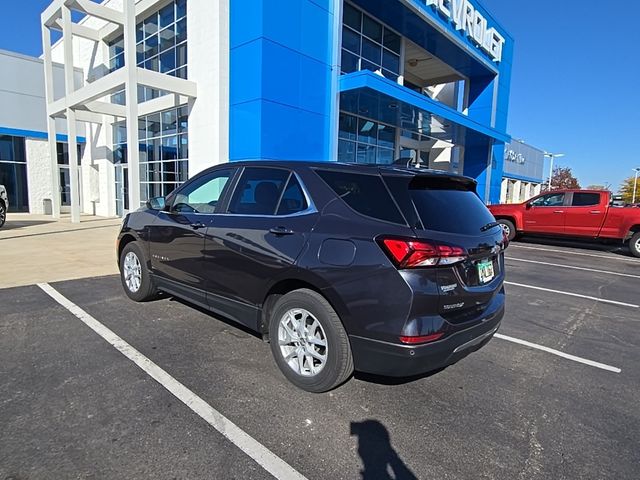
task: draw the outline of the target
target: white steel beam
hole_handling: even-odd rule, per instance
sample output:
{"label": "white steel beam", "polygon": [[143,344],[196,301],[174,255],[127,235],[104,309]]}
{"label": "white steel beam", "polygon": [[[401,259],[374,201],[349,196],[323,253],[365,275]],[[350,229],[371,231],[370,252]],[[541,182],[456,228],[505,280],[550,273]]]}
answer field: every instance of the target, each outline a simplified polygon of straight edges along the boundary
{"label": "white steel beam", "polygon": [[[73,35],[97,42],[102,40],[99,30],[93,29],[80,24],[72,23],[72,31]],[[63,29],[63,24],[62,19],[59,19],[54,22],[53,28],[62,31]]]}
{"label": "white steel beam", "polygon": [[176,94],[168,94],[139,104],[139,111],[138,113],[140,117],[177,107],[188,103],[190,97],[183,96]]}
{"label": "white steel beam", "polygon": [[90,0],[74,0],[71,4],[71,8],[78,10],[90,16],[96,17],[115,24],[122,25],[124,24],[125,16],[123,13],[111,8],[95,3]]}
{"label": "white steel beam", "polygon": [[[80,223],[80,200],[78,166],[77,137],[77,127],[75,114],[71,108],[67,108],[66,114],[67,119],[68,150],[71,203],[71,223]],[[64,64],[65,92],[68,98],[75,90],[75,77],[73,57],[73,37],[71,11],[67,6],[62,6]]]}
{"label": "white steel beam", "polygon": [[87,103],[83,105],[88,110],[95,113],[99,113],[110,116],[115,117],[125,118],[127,110],[125,106],[107,102],[97,101],[93,101]]}
{"label": "white steel beam", "polygon": [[[48,147],[50,160],[51,190],[52,215],[55,220],[60,217],[60,190],[57,157],[56,126],[55,120],[47,111],[47,123]],[[54,97],[53,68],[51,46],[51,37],[49,28],[43,23],[42,26],[42,37],[44,62],[45,96],[48,107],[52,102]]]}
{"label": "white steel beam", "polygon": [[196,83],[191,81],[149,70],[140,67],[136,67],[139,84],[153,88],[179,94],[188,97],[193,98],[197,97],[197,87]]}
{"label": "white steel beam", "polygon": [[138,69],[134,67],[136,63],[136,37],[135,0],[124,0],[124,16],[126,20],[124,24],[124,39],[126,86],[125,91],[126,102],[127,150],[128,173],[129,187],[128,191],[129,199],[129,209],[137,210],[141,203],[139,158],[138,99]]}
{"label": "white steel beam", "polygon": [[79,121],[89,123],[97,124],[101,125],[104,120],[104,115],[101,114],[83,110],[75,110],[76,119]]}

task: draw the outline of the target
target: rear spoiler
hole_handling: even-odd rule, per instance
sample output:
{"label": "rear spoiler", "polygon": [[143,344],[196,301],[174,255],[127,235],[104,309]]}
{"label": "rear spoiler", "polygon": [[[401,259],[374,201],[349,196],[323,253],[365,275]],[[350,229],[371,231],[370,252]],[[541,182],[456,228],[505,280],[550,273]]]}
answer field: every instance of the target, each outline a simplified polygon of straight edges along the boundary
{"label": "rear spoiler", "polygon": [[451,173],[428,169],[404,168],[396,168],[392,169],[380,169],[381,176],[394,176],[413,177],[409,179],[409,189],[450,189],[471,191],[476,192],[477,185],[477,181],[473,178]]}

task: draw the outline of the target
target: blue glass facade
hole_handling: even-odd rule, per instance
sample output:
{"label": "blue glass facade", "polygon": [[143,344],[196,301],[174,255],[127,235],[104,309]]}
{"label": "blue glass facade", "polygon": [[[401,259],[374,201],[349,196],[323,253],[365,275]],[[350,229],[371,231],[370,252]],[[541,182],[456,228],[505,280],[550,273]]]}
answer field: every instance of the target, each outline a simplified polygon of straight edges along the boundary
{"label": "blue glass facade", "polygon": [[475,178],[478,182],[478,192],[489,203],[498,203],[504,164],[504,145],[510,139],[506,131],[514,40],[478,1],[430,0],[230,0],[230,159],[336,160],[372,163],[392,163],[410,143],[428,161]]}

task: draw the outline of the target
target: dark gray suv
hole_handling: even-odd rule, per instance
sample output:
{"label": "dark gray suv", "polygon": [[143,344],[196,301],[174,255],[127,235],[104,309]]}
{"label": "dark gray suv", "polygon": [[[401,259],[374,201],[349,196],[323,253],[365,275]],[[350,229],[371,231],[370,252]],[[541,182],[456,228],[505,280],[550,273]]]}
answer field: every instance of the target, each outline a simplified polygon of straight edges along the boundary
{"label": "dark gray suv", "polygon": [[201,173],[164,198],[156,198],[124,220],[117,247],[122,282],[128,297],[139,302],[155,298],[159,292],[177,296],[257,331],[270,341],[272,353],[283,374],[298,387],[313,392],[327,391],[347,380],[354,370],[386,376],[409,377],[440,369],[457,361],[486,344],[499,327],[504,311],[504,251],[508,243],[503,231],[477,195],[474,179],[422,169],[328,163],[255,161],[224,164]]}

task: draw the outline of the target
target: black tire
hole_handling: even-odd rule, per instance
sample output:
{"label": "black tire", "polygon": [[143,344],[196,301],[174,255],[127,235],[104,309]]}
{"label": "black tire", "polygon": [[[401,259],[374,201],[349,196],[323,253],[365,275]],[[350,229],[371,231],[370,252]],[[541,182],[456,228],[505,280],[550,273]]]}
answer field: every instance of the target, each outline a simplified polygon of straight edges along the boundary
{"label": "black tire", "polygon": [[505,219],[498,219],[496,222],[500,224],[507,234],[509,241],[513,241],[516,237],[517,235],[517,231],[515,226],[513,222],[509,220]]}
{"label": "black tire", "polygon": [[[354,369],[353,359],[348,336],[337,314],[324,297],[315,291],[307,289],[299,289],[282,296],[276,303],[271,314],[269,324],[269,333],[271,349],[276,363],[286,378],[297,387],[308,392],[319,393],[331,390],[343,383],[350,377]],[[296,309],[305,309],[311,316],[305,317],[305,324],[309,326],[307,322],[317,321],[321,327],[321,331],[316,329],[314,338],[321,341],[324,333],[325,347],[306,343],[306,347],[301,344],[299,348],[314,348],[315,352],[325,356],[325,360],[322,367],[317,373],[306,376],[299,373],[286,360],[280,346],[280,327],[281,321],[289,311]],[[303,355],[302,365],[291,359],[299,368],[309,365],[309,358],[316,369],[315,360],[307,355]],[[285,344],[284,348],[296,348]],[[304,318],[304,314],[300,313],[299,318]],[[283,326],[283,335],[285,331]]]}
{"label": "black tire", "polygon": [[[147,269],[145,258],[140,248],[136,242],[129,242],[123,249],[119,260],[120,276],[123,288],[128,297],[132,300],[138,302],[143,302],[155,299],[159,293],[153,284],[153,280]],[[125,272],[125,262],[128,256],[131,259],[136,258],[140,267],[139,271],[140,275],[139,287],[135,289],[128,284]]]}
{"label": "black tire", "polygon": [[6,212],[6,207],[3,201],[0,201],[0,228],[5,224],[7,211]]}
{"label": "black tire", "polygon": [[632,237],[629,242],[629,248],[632,254],[636,257],[640,257],[640,232],[636,232]]}

